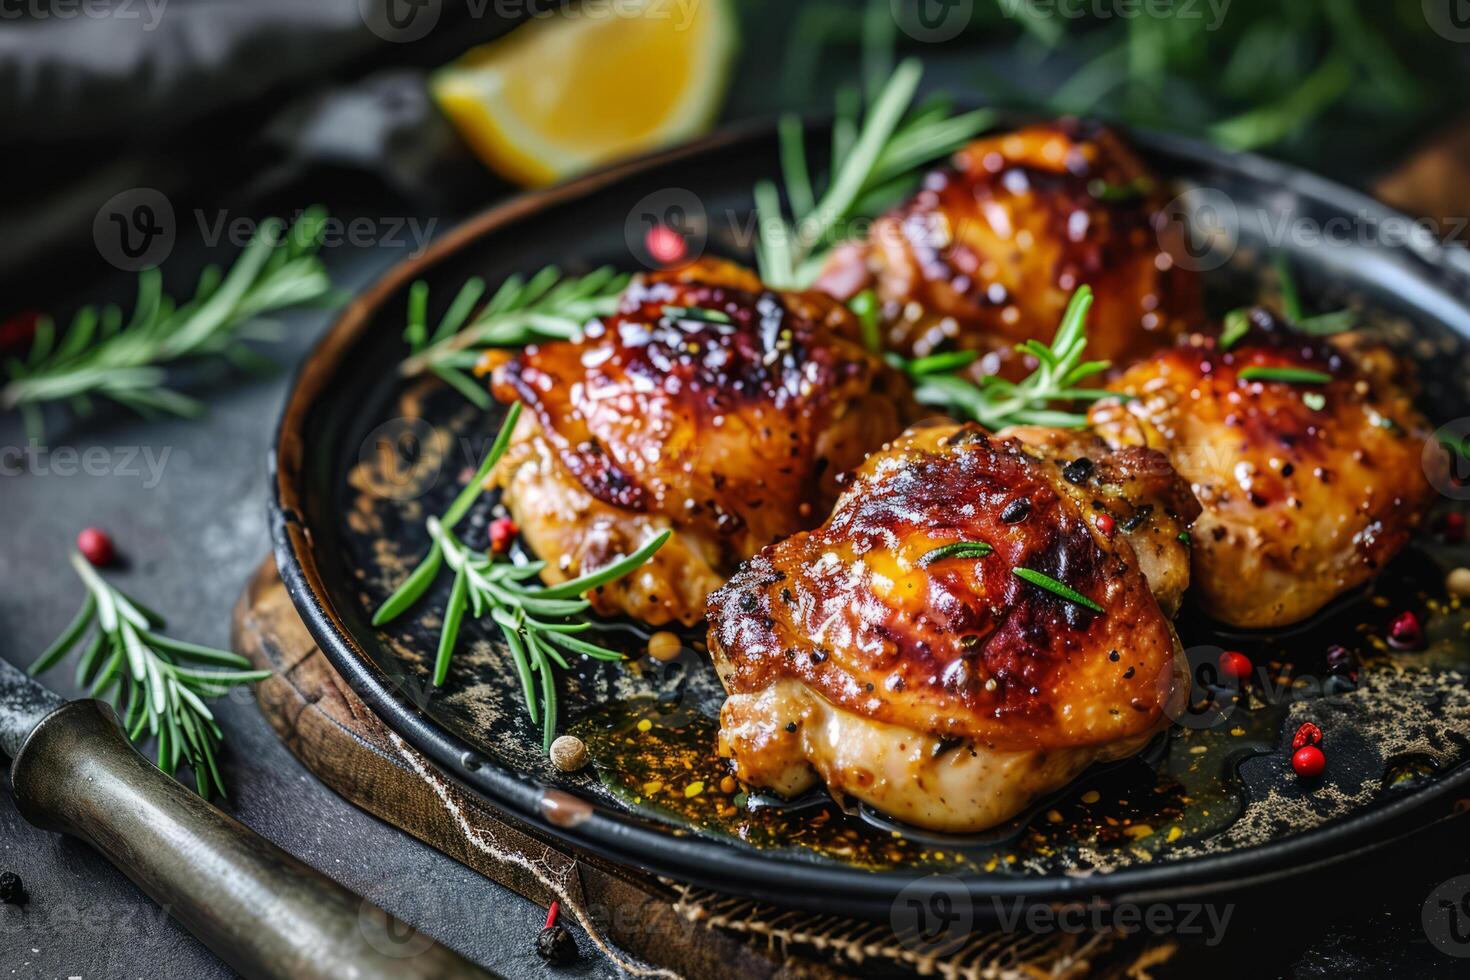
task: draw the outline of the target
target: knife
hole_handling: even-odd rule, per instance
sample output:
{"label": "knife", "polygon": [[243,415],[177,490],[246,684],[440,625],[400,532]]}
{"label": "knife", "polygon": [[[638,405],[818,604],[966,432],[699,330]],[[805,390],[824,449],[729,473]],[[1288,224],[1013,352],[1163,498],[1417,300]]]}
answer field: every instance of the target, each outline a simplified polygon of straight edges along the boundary
{"label": "knife", "polygon": [[0,658],[0,755],[12,759],[11,782],[20,813],[35,826],[76,836],[101,853],[230,966],[244,976],[301,980],[366,980],[494,977],[311,868],[168,777],[133,748],[110,705],[96,699],[67,702]]}

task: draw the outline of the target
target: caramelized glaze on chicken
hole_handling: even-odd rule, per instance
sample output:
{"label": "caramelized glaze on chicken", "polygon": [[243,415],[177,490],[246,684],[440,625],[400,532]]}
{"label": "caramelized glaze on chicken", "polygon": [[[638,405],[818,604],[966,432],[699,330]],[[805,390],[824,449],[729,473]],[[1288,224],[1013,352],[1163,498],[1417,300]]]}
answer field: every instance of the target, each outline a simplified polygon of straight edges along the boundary
{"label": "caramelized glaze on chicken", "polygon": [[838,249],[816,286],[844,300],[871,286],[879,298],[891,348],[920,356],[951,346],[984,352],[976,370],[1013,376],[1025,373],[1013,345],[1032,338],[1049,343],[1074,289],[1089,284],[1097,296],[1090,318],[1088,355],[1125,362],[1170,341],[1200,318],[1198,287],[1194,273],[1175,267],[1160,240],[1179,229],[1163,223],[1163,196],[1140,160],[1111,131],[1064,119],[978,140],[956,154],[950,166],[932,172],[911,200],[877,221],[866,241]]}
{"label": "caramelized glaze on chicken", "polygon": [[[1215,339],[1194,335],[1127,370],[1108,386],[1134,401],[1099,403],[1090,414],[1096,431],[1113,444],[1161,448],[1192,487],[1205,511],[1194,529],[1193,596],[1205,612],[1232,625],[1261,628],[1288,624],[1313,614],[1336,596],[1370,579],[1404,545],[1433,496],[1420,459],[1429,428],[1394,375],[1395,361],[1382,350],[1353,351],[1345,338],[1334,344],[1316,342],[1285,330],[1263,311],[1254,312],[1252,332],[1224,353]],[[1307,370],[1331,377],[1323,384],[1247,378],[1251,370]]]}
{"label": "caramelized glaze on chicken", "polygon": [[[1188,553],[1179,535],[1198,508],[1160,454],[1146,450],[1107,451],[1101,444],[1030,430],[994,437],[975,425],[946,424],[914,429],[863,464],[824,525],[765,548],[709,599],[709,647],[729,696],[721,714],[721,747],[744,782],[795,795],[822,778],[834,794],[849,794],[913,825],[953,832],[974,831],[1004,822],[1093,763],[1135,753],[1169,722],[1168,709],[1188,694],[1178,641],[1164,608],[1176,606],[1188,576]],[[1013,574],[1018,567],[1047,574],[1101,606],[1101,614]],[[994,549],[984,557],[936,556],[936,550],[960,542],[982,542]],[[1154,590],[1138,556],[1151,554]]]}
{"label": "caramelized glaze on chicken", "polygon": [[742,560],[760,548],[819,520],[837,494],[836,477],[901,430],[913,408],[903,378],[861,347],[858,325],[849,310],[824,295],[766,292],[750,272],[726,263],[703,261],[674,272],[649,275],[630,284],[617,314],[590,325],[580,340],[530,346],[494,367],[493,392],[502,401],[520,400],[528,407],[493,478],[531,548],[549,564],[543,576],[554,583],[607,565],[667,527],[675,536],[641,569],[590,596],[601,613],[623,612],[651,624],[699,621],[707,597]]}

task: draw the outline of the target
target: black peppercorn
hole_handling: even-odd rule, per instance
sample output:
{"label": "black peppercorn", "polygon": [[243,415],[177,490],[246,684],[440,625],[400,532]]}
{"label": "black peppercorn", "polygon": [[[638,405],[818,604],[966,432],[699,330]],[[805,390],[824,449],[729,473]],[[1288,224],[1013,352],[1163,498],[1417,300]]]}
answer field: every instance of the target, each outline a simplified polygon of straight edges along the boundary
{"label": "black peppercorn", "polygon": [[554,965],[563,966],[574,962],[578,956],[578,950],[574,939],[567,927],[558,924],[542,929],[537,939],[536,950],[541,957]]}
{"label": "black peppercorn", "polygon": [[1031,511],[1031,503],[1028,498],[1022,497],[1009,502],[1002,511],[1001,518],[1004,523],[1013,524],[1024,521]]}
{"label": "black peppercorn", "polygon": [[0,902],[7,904],[19,906],[24,905],[29,899],[20,876],[12,872],[4,872],[0,877]]}
{"label": "black peppercorn", "polygon": [[1067,464],[1063,471],[1063,476],[1067,481],[1077,485],[1085,484],[1092,474],[1094,469],[1094,464],[1092,460],[1086,457],[1080,457]]}
{"label": "black peppercorn", "polygon": [[1355,676],[1357,672],[1357,661],[1352,651],[1342,645],[1333,645],[1328,648],[1325,658],[1326,664],[1329,671],[1335,674],[1346,674]]}
{"label": "black peppercorn", "polygon": [[1328,648],[1325,658],[1328,674],[1323,684],[1323,691],[1327,696],[1339,695],[1353,690],[1357,687],[1358,675],[1358,660],[1352,651],[1342,645],[1333,645]]}

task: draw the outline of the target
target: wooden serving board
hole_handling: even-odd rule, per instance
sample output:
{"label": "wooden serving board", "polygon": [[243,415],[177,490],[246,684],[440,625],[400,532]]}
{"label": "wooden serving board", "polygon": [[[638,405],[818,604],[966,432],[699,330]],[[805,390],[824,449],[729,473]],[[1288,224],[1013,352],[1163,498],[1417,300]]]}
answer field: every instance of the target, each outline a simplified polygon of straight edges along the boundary
{"label": "wooden serving board", "polygon": [[921,952],[895,935],[891,925],[785,910],[649,876],[573,849],[500,812],[449,779],[379,720],[347,685],[311,641],[270,559],[251,578],[235,608],[232,635],[233,648],[275,675],[257,686],[260,708],[289,749],[315,775],[346,800],[544,907],[556,899],[602,953],[632,974],[708,978],[840,978],[873,971],[976,978],[1077,977],[1090,974],[1144,976],[1146,967],[1169,957],[1168,945],[1144,948],[1106,933],[1036,935],[976,932],[943,956]]}

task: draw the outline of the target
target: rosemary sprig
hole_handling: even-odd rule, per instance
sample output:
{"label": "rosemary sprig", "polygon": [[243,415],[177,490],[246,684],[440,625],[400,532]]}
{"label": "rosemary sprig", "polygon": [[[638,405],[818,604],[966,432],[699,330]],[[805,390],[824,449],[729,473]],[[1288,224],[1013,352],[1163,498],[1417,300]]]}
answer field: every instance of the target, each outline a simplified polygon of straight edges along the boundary
{"label": "rosemary sprig", "polygon": [[1036,358],[1039,364],[1030,376],[1016,383],[992,375],[975,382],[952,372],[969,364],[976,356],[972,353],[941,354],[909,361],[891,354],[889,360],[907,373],[913,382],[917,401],[968,417],[992,429],[1020,423],[1075,428],[1086,426],[1086,415],[1048,407],[1055,402],[1094,402],[1108,397],[1126,400],[1126,396],[1103,389],[1080,387],[1079,383],[1109,368],[1109,361],[1081,361],[1086,344],[1086,318],[1094,295],[1085,284],[1074,292],[1050,347],[1032,339],[1015,348]]}
{"label": "rosemary sprig", "polygon": [[[193,772],[200,796],[227,795],[215,757],[224,737],[204,700],[221,696],[233,687],[271,677],[270,670],[250,670],[250,661],[232,652],[174,640],[153,631],[162,626],[160,617],[103,580],[81,555],[73,552],[69,559],[88,591],[82,608],[64,632],[28,669],[34,676],[54,667],[95,623],[97,631],[85,649],[77,668],[77,685],[89,687],[89,697],[112,699],[133,742],[157,735],[157,766],[173,776],[184,761]],[[199,664],[222,668],[217,670],[200,670]]]}
{"label": "rosemary sprig", "polygon": [[798,116],[783,117],[778,128],[783,183],[792,212],[790,223],[783,212],[777,187],[772,181],[762,181],[753,189],[758,219],[757,262],[763,283],[775,288],[804,288],[816,279],[827,250],[842,235],[840,225],[854,217],[871,214],[909,188],[922,165],[954,151],[992,124],[995,114],[985,109],[952,116],[944,102],[932,102],[909,111],[923,68],[916,58],[901,62],[875,95],[860,128],[849,108],[841,107],[834,127],[832,177],[818,198],[806,160],[804,133]]}
{"label": "rosemary sprig", "polygon": [[437,649],[432,679],[435,686],[443,686],[466,612],[478,620],[487,616],[499,626],[514,659],[530,719],[543,725],[543,749],[549,751],[557,725],[557,696],[553,668],[568,669],[567,654],[578,654],[605,661],[621,661],[622,654],[577,637],[597,624],[575,618],[591,607],[584,593],[628,574],[646,562],[672,536],[668,529],[647,541],[638,550],[605,567],[551,587],[531,583],[546,562],[510,563],[467,547],[451,532],[481,492],[482,484],[507,447],[522,406],[514,404],[489,452],[474,476],[440,519],[431,516],[426,524],[432,543],[429,553],[373,616],[373,624],[380,627],[398,617],[422,596],[445,563],[455,573]]}
{"label": "rosemary sprig", "polygon": [[1100,201],[1120,201],[1136,199],[1153,192],[1155,186],[1154,181],[1148,176],[1140,176],[1122,184],[1117,184],[1098,178],[1089,181],[1087,187],[1089,195]]}
{"label": "rosemary sprig", "polygon": [[126,325],[120,307],[82,307],[63,332],[48,318],[39,319],[27,358],[12,358],[4,365],[5,385],[0,388],[0,409],[18,409],[23,413],[29,439],[40,442],[44,435],[41,405],[65,401],[81,416],[91,412],[94,398],[107,398],[150,418],[163,413],[193,418],[203,413],[203,403],[165,385],[164,366],[187,359],[221,356],[243,367],[257,368],[270,363],[242,342],[249,339],[274,339],[274,330],[260,318],[275,311],[334,298],[330,281],[317,253],[326,218],[324,209],[310,207],[289,230],[280,219],[266,219],[226,275],[213,265],[203,271],[191,301],[179,305],[162,291],[162,275],[156,267],[139,273],[137,302]]}
{"label": "rosemary sprig", "polygon": [[632,277],[605,266],[579,277],[565,276],[554,266],[546,266],[527,280],[515,274],[506,279],[490,299],[476,311],[486,287],[484,280],[474,276],[464,284],[431,334],[427,324],[428,284],[420,279],[410,287],[408,317],[404,334],[412,353],[400,366],[400,373],[408,377],[429,371],[449,383],[482,409],[490,408],[490,396],[464,372],[475,365],[483,348],[518,347],[538,340],[568,339],[578,334],[588,320],[615,312],[619,296]]}

